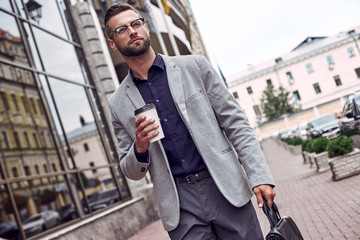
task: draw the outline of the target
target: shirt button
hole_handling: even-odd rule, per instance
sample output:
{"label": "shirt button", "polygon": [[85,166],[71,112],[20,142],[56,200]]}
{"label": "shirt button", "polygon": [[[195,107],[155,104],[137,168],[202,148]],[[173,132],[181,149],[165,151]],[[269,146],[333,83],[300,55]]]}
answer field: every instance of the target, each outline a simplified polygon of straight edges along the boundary
{"label": "shirt button", "polygon": [[159,103],[159,100],[158,99],[154,102]]}
{"label": "shirt button", "polygon": [[151,85],[151,82],[149,82],[148,85]]}
{"label": "shirt button", "polygon": [[182,159],[181,162],[185,163],[186,162],[185,159]]}
{"label": "shirt button", "polygon": [[165,119],[164,118],[164,122],[167,122],[169,120]]}

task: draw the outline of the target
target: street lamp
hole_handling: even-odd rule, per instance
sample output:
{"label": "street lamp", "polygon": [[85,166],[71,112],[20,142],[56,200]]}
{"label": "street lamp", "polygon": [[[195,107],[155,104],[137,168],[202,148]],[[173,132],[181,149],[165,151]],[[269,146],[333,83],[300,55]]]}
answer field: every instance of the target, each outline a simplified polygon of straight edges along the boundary
{"label": "street lamp", "polygon": [[29,14],[30,18],[34,20],[38,23],[39,23],[39,20],[42,16],[41,7],[43,6],[34,0],[30,0],[25,4]]}

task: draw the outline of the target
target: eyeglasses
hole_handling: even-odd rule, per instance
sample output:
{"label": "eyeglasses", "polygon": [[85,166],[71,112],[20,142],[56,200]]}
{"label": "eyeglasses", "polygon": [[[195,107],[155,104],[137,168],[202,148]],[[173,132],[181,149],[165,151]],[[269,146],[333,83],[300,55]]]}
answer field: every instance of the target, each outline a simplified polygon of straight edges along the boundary
{"label": "eyeglasses", "polygon": [[124,25],[120,26],[115,29],[110,33],[109,38],[111,38],[113,34],[113,33],[120,34],[118,35],[124,34],[127,30],[130,25],[133,29],[136,29],[144,25],[144,18],[140,18],[133,21],[128,25]]}

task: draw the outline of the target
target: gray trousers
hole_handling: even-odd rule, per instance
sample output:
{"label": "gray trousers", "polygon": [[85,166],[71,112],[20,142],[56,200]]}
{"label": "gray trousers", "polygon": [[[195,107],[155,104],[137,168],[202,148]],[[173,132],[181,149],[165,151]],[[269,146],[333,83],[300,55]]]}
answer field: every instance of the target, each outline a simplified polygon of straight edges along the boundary
{"label": "gray trousers", "polygon": [[245,206],[239,208],[234,206],[227,201],[219,191],[211,177],[209,177],[191,184],[185,183],[177,183],[177,187],[179,195],[180,205],[180,222],[177,228],[172,231],[167,232],[172,240],[213,240],[217,239],[226,240],[264,240],[262,232],[254,209],[250,200]]}

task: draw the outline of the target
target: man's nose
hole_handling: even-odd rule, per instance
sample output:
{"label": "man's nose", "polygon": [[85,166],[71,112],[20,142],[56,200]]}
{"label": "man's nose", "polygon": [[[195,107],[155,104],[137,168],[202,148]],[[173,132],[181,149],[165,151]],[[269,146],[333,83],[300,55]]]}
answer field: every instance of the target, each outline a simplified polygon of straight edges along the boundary
{"label": "man's nose", "polygon": [[132,35],[138,32],[131,26],[128,26],[128,31],[130,35]]}

